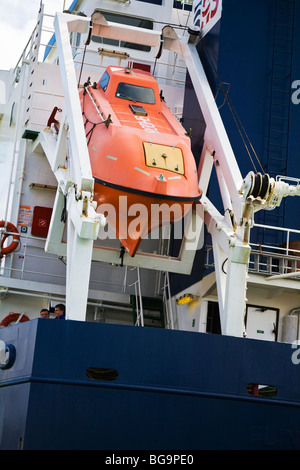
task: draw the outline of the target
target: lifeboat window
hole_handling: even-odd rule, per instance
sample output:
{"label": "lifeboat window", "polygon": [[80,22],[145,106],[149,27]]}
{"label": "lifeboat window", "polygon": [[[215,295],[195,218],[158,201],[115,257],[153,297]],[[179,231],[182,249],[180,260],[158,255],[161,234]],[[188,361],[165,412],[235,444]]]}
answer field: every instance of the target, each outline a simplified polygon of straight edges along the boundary
{"label": "lifeboat window", "polygon": [[107,88],[109,81],[110,77],[108,73],[106,71],[101,78],[99,83],[101,88],[105,91]]}
{"label": "lifeboat window", "polygon": [[155,96],[153,88],[139,86],[127,83],[121,82],[117,86],[116,96],[119,98],[129,100],[135,102],[140,102],[148,104],[155,104]]}

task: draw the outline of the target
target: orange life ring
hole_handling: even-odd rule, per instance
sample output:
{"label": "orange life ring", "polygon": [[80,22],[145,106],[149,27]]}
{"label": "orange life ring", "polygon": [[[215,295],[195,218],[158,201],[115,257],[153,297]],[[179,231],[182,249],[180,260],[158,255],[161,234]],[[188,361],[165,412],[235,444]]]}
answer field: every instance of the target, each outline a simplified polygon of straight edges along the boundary
{"label": "orange life ring", "polygon": [[[17,229],[12,223],[8,222],[6,222],[2,220],[1,222],[0,220],[0,228],[3,227],[5,228],[7,232],[12,232],[10,233],[4,233],[3,238],[2,236],[1,244],[0,257],[1,257],[8,254],[12,252],[18,247],[20,238],[19,233]],[[13,240],[10,245],[4,248],[3,246],[5,241],[11,234],[13,236]]]}
{"label": "orange life ring", "polygon": [[29,317],[27,315],[23,314],[15,313],[12,312],[1,321],[0,326],[8,327],[10,324],[16,322],[19,318],[21,315],[20,323],[24,322],[29,321]]}

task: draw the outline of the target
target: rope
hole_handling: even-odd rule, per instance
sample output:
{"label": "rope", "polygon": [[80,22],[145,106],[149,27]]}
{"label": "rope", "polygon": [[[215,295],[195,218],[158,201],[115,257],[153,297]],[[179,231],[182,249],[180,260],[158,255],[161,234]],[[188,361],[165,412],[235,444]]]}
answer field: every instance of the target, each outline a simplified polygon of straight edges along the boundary
{"label": "rope", "polygon": [[[95,123],[96,122],[91,121],[86,115],[84,109],[85,102],[85,98],[86,94],[84,93],[83,93],[82,112],[82,116],[84,116],[85,120],[84,124],[84,128],[86,128],[87,123],[91,124],[92,126],[90,130],[86,133],[86,138],[88,138],[87,145],[89,145],[93,132],[96,126],[102,124],[106,124],[107,122],[107,120],[100,121]],[[88,137],[89,135],[89,139]]]}
{"label": "rope", "polygon": [[256,172],[257,172],[257,170],[247,145],[244,138],[243,137],[240,128],[241,128],[244,133],[252,151],[254,155],[263,174],[265,174],[265,172],[256,152],[250,139],[241,121],[237,112],[232,103],[231,99],[228,96],[225,101],[227,101],[228,106],[231,112],[237,126],[239,132],[244,144],[250,159]]}
{"label": "rope", "polygon": [[91,37],[92,31],[92,20],[90,20],[89,31],[87,39],[85,43],[85,45],[82,59],[80,71],[78,82],[78,88],[80,83],[83,67],[86,51],[87,46],[90,44]]}

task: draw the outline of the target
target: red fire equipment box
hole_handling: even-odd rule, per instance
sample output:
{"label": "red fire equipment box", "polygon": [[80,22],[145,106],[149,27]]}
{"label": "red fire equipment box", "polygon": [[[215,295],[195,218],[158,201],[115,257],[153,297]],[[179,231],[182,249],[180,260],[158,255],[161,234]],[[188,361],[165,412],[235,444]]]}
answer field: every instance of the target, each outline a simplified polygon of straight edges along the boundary
{"label": "red fire equipment box", "polygon": [[43,207],[39,206],[35,206],[33,210],[33,214],[32,223],[31,233],[33,236],[42,237],[46,238],[48,233],[51,217],[52,212],[52,208]]}

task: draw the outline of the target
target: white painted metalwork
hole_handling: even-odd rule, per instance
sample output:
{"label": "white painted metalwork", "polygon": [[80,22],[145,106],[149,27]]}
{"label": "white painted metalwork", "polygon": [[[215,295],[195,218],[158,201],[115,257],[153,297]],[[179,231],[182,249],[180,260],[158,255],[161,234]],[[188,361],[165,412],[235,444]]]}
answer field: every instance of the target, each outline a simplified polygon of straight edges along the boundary
{"label": "white painted metalwork", "polygon": [[[65,99],[65,109],[60,132],[56,145],[45,132],[40,142],[58,181],[59,186],[56,197],[51,224],[47,241],[48,250],[53,240],[60,243],[64,226],[60,219],[65,202],[67,198],[68,228],[67,260],[66,303],[66,319],[85,320],[93,246],[93,241],[97,238],[100,223],[104,223],[103,217],[95,212],[95,206],[92,201],[93,187],[94,183],[91,170],[76,82],[76,78],[69,38],[69,33],[76,30],[83,33],[88,31],[90,21],[86,18],[78,19],[66,14],[58,13],[55,19],[55,27]],[[71,166],[70,170],[65,167],[67,144],[68,137]]]}
{"label": "white painted metalwork", "polygon": [[172,298],[170,288],[169,274],[167,271],[164,275],[163,296],[163,303],[165,308],[166,328],[169,329],[174,329],[174,320],[172,304]]}
{"label": "white painted metalwork", "polygon": [[135,305],[136,319],[135,326],[144,326],[144,321],[143,304],[141,288],[141,283],[139,266],[133,269],[135,269],[137,273],[137,277],[136,281],[132,284],[129,286],[134,286],[135,296]]}
{"label": "white painted metalwork", "polygon": [[[173,28],[168,26],[163,29],[163,47],[178,54],[184,58],[206,123],[206,132],[204,138],[204,149],[201,157],[199,185],[203,192],[202,198],[197,210],[193,211],[182,243],[180,256],[176,258],[144,253],[139,253],[133,258],[124,256],[124,264],[128,266],[144,267],[169,272],[189,273],[193,263],[195,252],[199,245],[202,224],[205,223],[212,236],[215,262],[222,332],[227,335],[242,336],[244,332],[245,296],[247,284],[248,266],[250,252],[249,239],[250,229],[253,225],[254,201],[243,189],[245,185],[203,68],[194,44],[190,43],[187,36],[178,37]],[[64,113],[57,141],[46,132],[40,134],[39,142],[42,146],[58,182],[58,186],[51,224],[46,246],[47,250],[67,257],[67,282],[66,289],[67,319],[85,320],[85,316],[90,270],[92,259],[115,263],[119,263],[119,251],[113,248],[93,247],[93,243],[97,236],[99,225],[104,222],[95,211],[93,200],[93,182],[79,101],[76,77],[68,33],[76,31],[86,34],[90,33],[91,23],[89,18],[58,13],[55,18],[55,31],[65,99]],[[99,21],[100,34],[106,37],[128,40],[128,30],[132,42],[141,43],[147,41],[157,45],[161,35],[138,27],[134,32],[132,27]],[[225,211],[223,217],[205,195],[213,164],[216,168]],[[296,193],[295,189],[289,189],[286,184],[279,181],[274,183],[275,192],[279,195],[278,199]],[[68,215],[68,239],[67,248],[61,242],[64,225],[60,218],[62,211],[66,206]],[[191,239],[192,221],[199,223],[196,235]],[[264,203],[264,207],[274,206],[270,199]],[[70,164],[67,169],[65,164],[67,152]],[[224,274],[223,265],[227,259],[227,272]]]}

